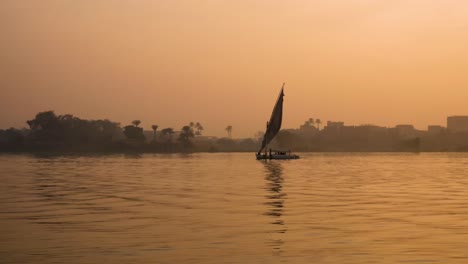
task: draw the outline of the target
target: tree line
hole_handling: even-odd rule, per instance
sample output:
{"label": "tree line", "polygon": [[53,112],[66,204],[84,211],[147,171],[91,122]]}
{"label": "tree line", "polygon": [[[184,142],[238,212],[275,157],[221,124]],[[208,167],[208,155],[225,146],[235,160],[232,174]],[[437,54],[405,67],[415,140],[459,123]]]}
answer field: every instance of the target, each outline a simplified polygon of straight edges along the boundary
{"label": "tree line", "polygon": [[[227,137],[219,138],[202,136],[205,127],[199,122],[191,122],[182,126],[179,131],[169,127],[160,129],[156,124],[151,125],[151,130],[145,132],[141,125],[141,120],[134,120],[128,125],[121,127],[119,123],[107,119],[89,120],[83,119],[69,114],[57,115],[52,111],[45,111],[37,114],[33,119],[26,121],[28,128],[22,129],[12,128],[0,131],[0,151],[15,151],[24,152],[47,151],[88,152],[147,152],[164,153],[187,152],[257,152],[263,137],[263,132],[257,132],[253,138],[237,139],[232,138],[233,127],[229,124],[225,129]],[[322,128],[322,123],[320,119],[309,118],[298,129],[282,129],[269,145],[270,148],[283,150],[329,152],[334,151],[383,151],[387,152],[396,151],[468,151],[468,133],[454,133],[445,129],[435,132],[415,130],[411,125],[397,126],[393,128],[389,128],[372,125],[346,126],[341,122],[329,122]]]}
{"label": "tree line", "polygon": [[201,138],[205,127],[199,122],[192,122],[183,126],[177,131],[170,127],[159,130],[159,126],[155,124],[151,125],[152,135],[147,135],[141,125],[141,120],[134,120],[128,125],[121,127],[119,123],[107,119],[87,120],[69,114],[61,115],[56,115],[54,111],[45,111],[37,114],[33,119],[26,121],[28,128],[22,129],[12,128],[0,131],[0,151],[101,151],[105,152],[112,151],[118,152],[125,151],[160,152],[208,151],[230,151],[254,149],[255,142],[248,142],[248,146],[244,145],[237,147],[235,142],[231,139],[232,125],[226,128],[229,138],[205,140],[195,143],[193,138]]}

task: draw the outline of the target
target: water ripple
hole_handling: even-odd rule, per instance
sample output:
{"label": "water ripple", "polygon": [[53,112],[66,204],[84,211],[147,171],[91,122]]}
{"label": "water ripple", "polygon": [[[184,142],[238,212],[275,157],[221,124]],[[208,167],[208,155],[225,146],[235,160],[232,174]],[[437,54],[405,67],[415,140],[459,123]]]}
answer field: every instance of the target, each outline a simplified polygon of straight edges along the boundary
{"label": "water ripple", "polygon": [[468,239],[468,177],[468,154],[456,153],[405,154],[399,153],[316,153],[304,153],[302,160],[260,162],[255,160],[252,153],[225,153],[227,154],[154,155],[62,156],[0,155],[1,174],[0,197],[0,263],[277,263],[281,262],[300,263],[466,263],[468,256],[465,243]]}

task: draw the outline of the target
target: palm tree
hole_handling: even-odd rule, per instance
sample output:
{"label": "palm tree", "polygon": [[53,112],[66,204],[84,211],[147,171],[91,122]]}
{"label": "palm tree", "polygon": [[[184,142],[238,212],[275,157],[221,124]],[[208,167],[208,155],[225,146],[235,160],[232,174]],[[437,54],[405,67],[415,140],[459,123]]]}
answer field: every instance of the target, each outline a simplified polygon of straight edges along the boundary
{"label": "palm tree", "polygon": [[314,119],[313,118],[309,118],[308,121],[305,122],[312,126],[314,126]]}
{"label": "palm tree", "polygon": [[229,138],[232,138],[232,125],[228,125],[225,129],[227,131]]}
{"label": "palm tree", "polygon": [[132,124],[136,127],[138,127],[141,122],[140,120],[135,120],[131,122],[133,123]]}
{"label": "palm tree", "polygon": [[166,128],[161,130],[162,136],[166,137],[166,139],[168,142],[172,141],[172,134],[174,134],[174,132],[173,128]]}
{"label": "palm tree", "polygon": [[201,123],[197,122],[195,125],[196,130],[197,130],[195,134],[196,135],[200,136],[201,135],[203,130],[204,130],[203,125],[202,127]]}
{"label": "palm tree", "polygon": [[152,128],[154,132],[153,137],[153,142],[156,142],[156,130],[158,129],[158,125],[152,125]]}
{"label": "palm tree", "polygon": [[320,124],[322,123],[320,119],[316,119],[315,122],[317,125],[318,130],[320,130]]}
{"label": "palm tree", "polygon": [[186,146],[188,146],[190,143],[190,138],[193,138],[194,136],[194,134],[193,130],[190,126],[183,126],[179,135],[179,141],[180,141]]}

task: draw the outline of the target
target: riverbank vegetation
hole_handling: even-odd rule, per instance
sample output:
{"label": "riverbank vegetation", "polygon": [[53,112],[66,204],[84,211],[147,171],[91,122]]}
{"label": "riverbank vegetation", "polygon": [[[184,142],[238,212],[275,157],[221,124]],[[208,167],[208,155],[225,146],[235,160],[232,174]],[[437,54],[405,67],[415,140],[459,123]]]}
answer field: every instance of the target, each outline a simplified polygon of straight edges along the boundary
{"label": "riverbank vegetation", "polygon": [[[129,124],[122,127],[119,123],[105,119],[87,120],[69,114],[57,115],[52,111],[39,112],[32,120],[25,121],[29,128],[18,129],[12,128],[0,130],[0,152],[118,152],[161,153],[194,152],[257,152],[264,133],[258,132],[251,138],[236,139],[232,137],[233,127],[230,125],[226,127],[227,137],[213,137],[204,135],[205,127],[199,122],[191,122],[182,126],[178,129],[170,127],[162,127],[156,124],[146,125],[147,131],[140,120],[134,120]],[[270,145],[270,148],[296,151],[333,152],[415,152],[423,151],[432,152],[457,151],[468,151],[468,132],[454,132],[440,126],[432,126],[427,131],[417,130],[411,125],[401,125],[389,128],[372,125],[345,126],[343,122],[329,122],[322,128],[320,119],[309,118],[297,129],[282,129]]]}
{"label": "riverbank vegetation", "polygon": [[244,151],[255,151],[258,143],[252,139],[236,140],[229,138],[203,137],[204,126],[199,122],[192,122],[182,126],[179,130],[169,127],[159,129],[159,125],[151,125],[151,130],[145,131],[141,125],[141,120],[135,120],[130,124],[122,127],[119,123],[105,119],[93,120],[87,120],[69,114],[57,115],[52,111],[39,112],[33,119],[26,121],[29,128],[19,129],[11,128],[4,130],[0,130],[0,151],[23,152],[48,151],[75,152],[153,152],[157,153],[190,152]]}

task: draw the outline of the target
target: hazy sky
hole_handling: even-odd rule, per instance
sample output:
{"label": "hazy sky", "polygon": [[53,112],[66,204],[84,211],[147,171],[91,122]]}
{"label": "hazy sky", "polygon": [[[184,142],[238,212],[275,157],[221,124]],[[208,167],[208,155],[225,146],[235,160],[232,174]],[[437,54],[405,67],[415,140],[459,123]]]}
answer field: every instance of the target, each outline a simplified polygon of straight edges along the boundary
{"label": "hazy sky", "polygon": [[21,127],[39,111],[54,110],[59,114],[69,113],[87,119],[108,118],[125,125],[138,118],[148,130],[152,124],[179,129],[189,121],[202,122],[206,135],[225,135],[224,127],[232,124],[234,137],[251,136],[265,126],[282,83],[286,82],[283,128],[297,127],[310,117],[338,121],[356,125],[368,123],[387,126],[411,123],[421,129],[430,124],[444,124],[447,115],[468,115],[468,0],[368,0],[241,1],[201,0],[186,1],[170,0],[121,0],[0,0],[0,128]]}

